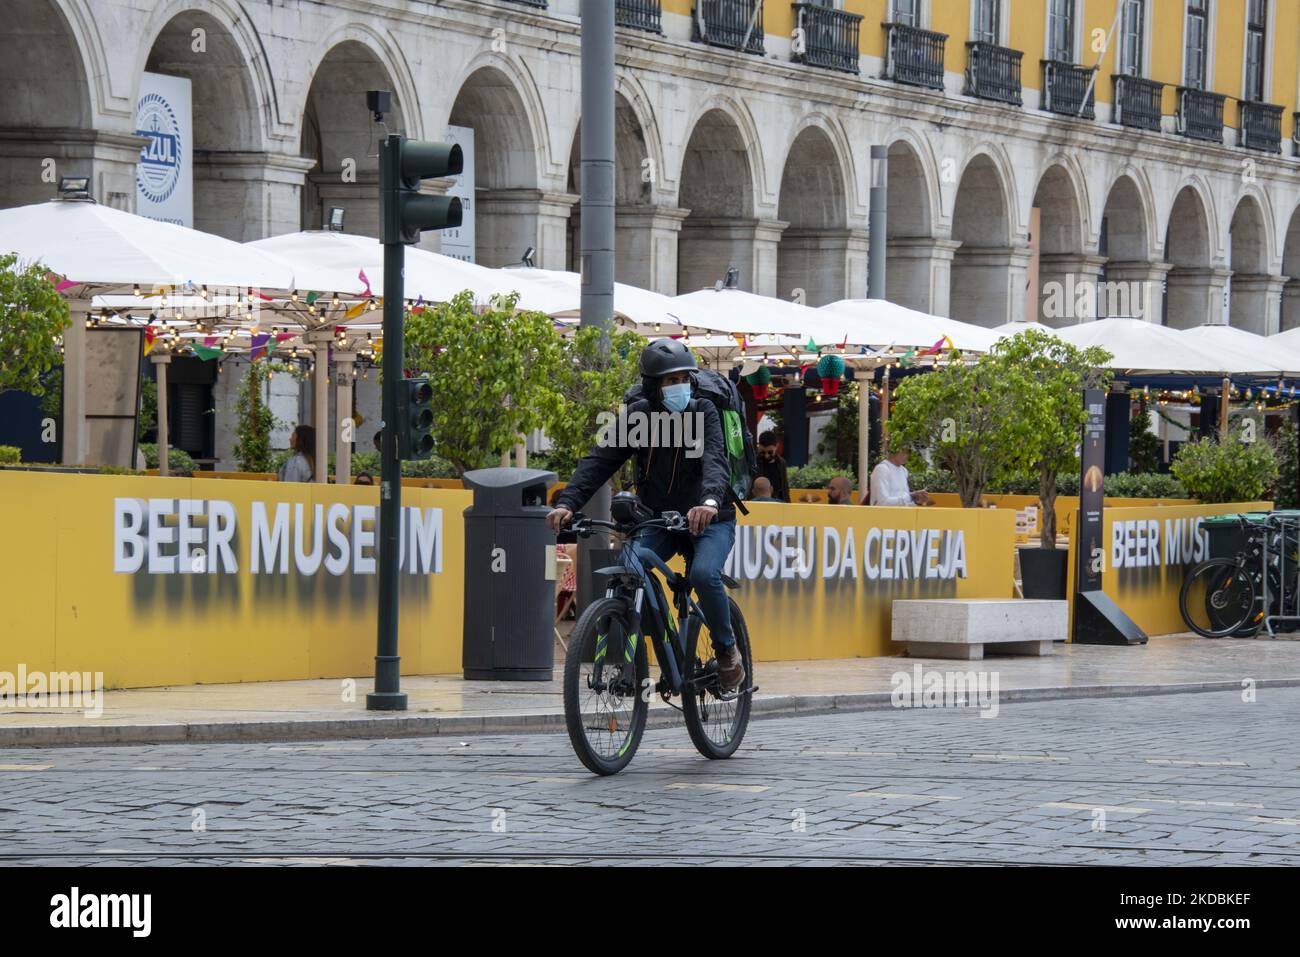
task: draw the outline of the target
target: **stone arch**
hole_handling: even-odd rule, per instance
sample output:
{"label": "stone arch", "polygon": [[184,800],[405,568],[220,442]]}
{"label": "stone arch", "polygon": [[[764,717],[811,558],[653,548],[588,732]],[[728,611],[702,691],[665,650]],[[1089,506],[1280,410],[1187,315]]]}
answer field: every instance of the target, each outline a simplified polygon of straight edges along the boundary
{"label": "stone arch", "polygon": [[192,152],[193,226],[240,242],[261,237],[260,217],[248,215],[262,183],[250,175],[257,156],[265,151],[268,98],[257,73],[239,20],[228,20],[220,4],[203,6],[178,3],[162,12],[165,17],[148,48],[143,71],[187,78],[190,82],[193,141]]}
{"label": "stone arch", "polygon": [[693,127],[683,152],[679,182],[679,206],[690,211],[682,223],[678,255],[678,291],[689,292],[711,285],[723,278],[731,265],[738,267],[740,288],[772,295],[775,291],[775,250],[779,229],[760,224],[755,217],[755,194],[758,177],[753,150],[736,115],[718,107],[703,112]]}
{"label": "stone arch", "polygon": [[413,110],[403,97],[390,70],[375,49],[361,39],[341,39],[326,50],[314,70],[302,113],[300,154],[313,163],[302,192],[301,228],[318,229],[327,221],[329,208],[339,207],[345,210],[344,228],[346,232],[377,237],[379,229],[378,210],[375,199],[378,182],[378,150],[383,131],[367,107],[363,92],[377,88],[394,92],[384,126],[393,132],[405,129]]}
{"label": "stone arch", "polygon": [[499,266],[517,263],[526,249],[535,249],[537,266],[561,269],[565,267],[565,234],[571,199],[561,195],[543,193],[540,187],[542,169],[548,165],[549,147],[540,106],[529,85],[521,82],[512,62],[496,56],[476,61],[461,84],[451,107],[448,124],[474,129],[475,244],[477,261],[483,265]]}
{"label": "stone arch", "polygon": [[1163,292],[1168,266],[1158,260],[1153,250],[1156,233],[1154,208],[1146,181],[1138,170],[1125,169],[1113,179],[1107,193],[1101,215],[1098,252],[1102,260],[1101,275],[1102,285],[1097,298],[1097,315],[1102,316],[1128,316],[1160,321],[1163,307]]}
{"label": "stone arch", "polygon": [[1201,191],[1195,184],[1189,183],[1176,192],[1166,223],[1165,244],[1165,260],[1169,265],[1164,317],[1165,324],[1178,328],[1187,328],[1223,320],[1222,296],[1227,277],[1226,271],[1213,269],[1211,265],[1213,254],[1213,231],[1210,209]]}
{"label": "stone arch", "polygon": [[1267,202],[1248,192],[1238,202],[1229,224],[1228,241],[1228,264],[1232,274],[1229,280],[1229,324],[1259,334],[1270,334],[1279,330],[1283,279],[1269,274],[1273,258],[1271,246],[1272,229]]}
{"label": "stone arch", "polygon": [[[56,0],[14,0],[5,6],[6,27],[0,34],[0,82],[6,92],[0,99],[0,208],[49,200],[56,195],[59,175],[92,175],[96,160],[95,150],[85,132],[94,126],[94,111],[89,69],[73,23]],[[95,181],[96,198],[105,201]],[[43,161],[48,158],[55,160],[52,170]]]}
{"label": "stone arch", "polygon": [[862,238],[853,239],[847,227],[848,207],[848,184],[853,181],[846,172],[844,157],[825,128],[817,124],[806,124],[795,135],[786,157],[778,202],[778,219],[787,225],[780,238],[777,253],[777,294],[784,298],[799,298],[810,306],[820,306],[846,297],[849,276],[864,252]]}
{"label": "stone arch", "polygon": [[1300,325],[1300,205],[1292,211],[1282,249],[1282,277],[1286,280],[1283,292],[1281,310],[1281,330],[1285,331]]}
{"label": "stone arch", "polygon": [[981,150],[970,156],[959,178],[952,214],[952,240],[959,244],[954,254],[952,270],[951,314],[953,318],[988,326],[996,326],[1024,315],[1024,293],[1030,253],[1013,247],[1016,221],[1015,193],[1009,172],[993,153]]}
{"label": "stone arch", "polygon": [[941,216],[937,205],[940,192],[933,158],[927,143],[904,130],[888,146],[888,202],[886,224],[887,265],[886,276],[886,299],[923,312],[946,313],[952,251],[952,243],[934,237],[934,224]]}
{"label": "stone arch", "polygon": [[1029,286],[1037,291],[1038,321],[1057,326],[1094,318],[1100,257],[1086,256],[1088,206],[1086,190],[1069,162],[1054,161],[1040,175],[1032,202],[1031,245],[1036,259],[1030,263]]}

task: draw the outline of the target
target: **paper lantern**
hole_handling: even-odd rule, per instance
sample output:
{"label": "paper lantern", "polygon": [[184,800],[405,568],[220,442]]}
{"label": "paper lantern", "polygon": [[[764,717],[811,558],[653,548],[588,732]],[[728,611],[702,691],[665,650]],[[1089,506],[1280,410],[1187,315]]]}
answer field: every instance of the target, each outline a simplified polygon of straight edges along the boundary
{"label": "paper lantern", "polygon": [[772,375],[771,370],[765,364],[753,372],[746,376],[746,381],[753,386],[765,386],[771,383]]}
{"label": "paper lantern", "polygon": [[817,362],[817,372],[823,381],[830,379],[838,380],[843,376],[846,367],[844,359],[838,355],[823,355]]}

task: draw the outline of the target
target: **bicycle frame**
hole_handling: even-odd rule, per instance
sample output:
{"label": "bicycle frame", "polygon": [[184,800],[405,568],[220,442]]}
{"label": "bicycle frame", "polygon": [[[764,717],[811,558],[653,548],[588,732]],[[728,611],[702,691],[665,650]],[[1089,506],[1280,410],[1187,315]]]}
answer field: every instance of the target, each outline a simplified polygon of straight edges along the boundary
{"label": "bicycle frame", "polygon": [[[688,650],[693,648],[697,629],[703,618],[685,577],[674,571],[650,549],[637,543],[633,534],[628,536],[621,549],[619,565],[598,569],[597,573],[620,578],[622,587],[630,593],[632,613],[623,660],[632,661],[638,639],[644,638],[651,642],[671,694],[681,694],[683,690],[683,670]],[[675,599],[675,610],[669,602],[659,579],[653,573],[656,569],[663,574]],[[601,681],[604,653],[597,644],[595,680]],[[616,597],[619,585],[612,583],[606,591],[607,597]],[[644,633],[646,623],[650,626],[649,634]]]}

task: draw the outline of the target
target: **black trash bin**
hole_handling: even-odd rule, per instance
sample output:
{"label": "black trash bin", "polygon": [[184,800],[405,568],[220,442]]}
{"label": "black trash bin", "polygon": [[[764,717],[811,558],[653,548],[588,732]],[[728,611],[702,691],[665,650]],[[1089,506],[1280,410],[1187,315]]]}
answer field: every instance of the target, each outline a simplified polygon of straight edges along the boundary
{"label": "black trash bin", "polygon": [[474,504],[465,510],[465,588],[463,641],[463,675],[467,680],[551,681],[554,664],[555,570],[555,535],[545,526],[547,491],[556,481],[555,473],[532,469],[494,468],[465,473],[463,482],[474,494]]}

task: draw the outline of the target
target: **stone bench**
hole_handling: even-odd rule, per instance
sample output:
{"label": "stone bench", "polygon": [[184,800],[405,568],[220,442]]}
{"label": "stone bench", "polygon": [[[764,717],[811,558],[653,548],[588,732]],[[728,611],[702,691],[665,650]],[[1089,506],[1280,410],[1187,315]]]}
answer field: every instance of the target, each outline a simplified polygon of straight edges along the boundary
{"label": "stone bench", "polygon": [[914,657],[983,660],[986,650],[991,653],[1042,656],[1053,654],[1053,642],[1067,639],[1068,605],[1067,601],[1008,599],[920,599],[916,600],[895,600],[892,604],[892,640],[906,643],[908,655]]}

